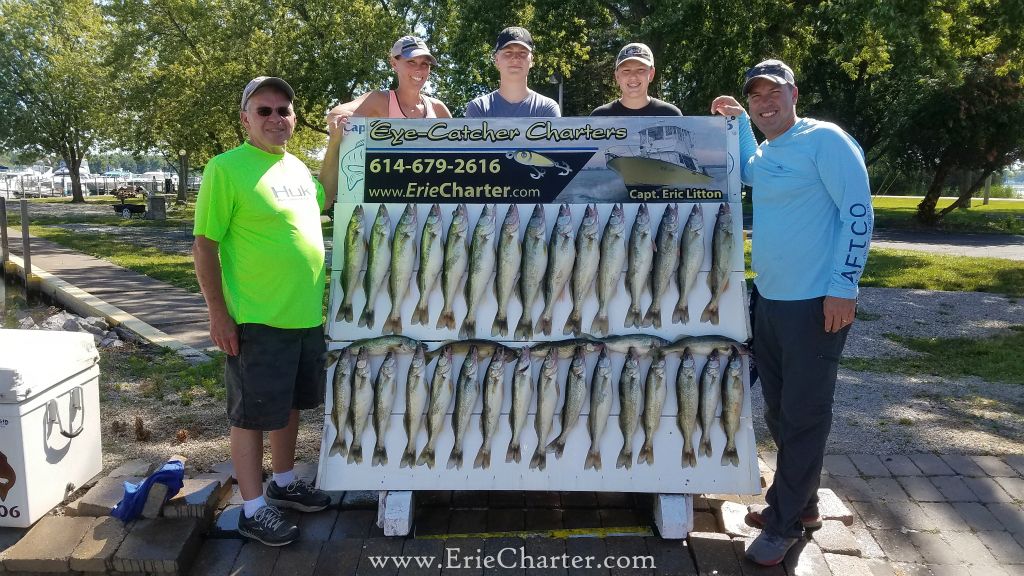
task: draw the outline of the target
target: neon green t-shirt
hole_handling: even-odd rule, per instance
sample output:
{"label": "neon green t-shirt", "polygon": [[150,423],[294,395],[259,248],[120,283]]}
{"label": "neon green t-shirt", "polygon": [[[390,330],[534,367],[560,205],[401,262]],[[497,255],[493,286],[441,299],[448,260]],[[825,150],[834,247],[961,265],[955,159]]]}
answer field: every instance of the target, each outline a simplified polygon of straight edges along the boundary
{"label": "neon green t-shirt", "polygon": [[223,287],[228,312],[237,323],[258,323],[280,328],[307,328],[322,325],[322,300],[325,283],[325,255],[320,216],[325,199],[323,188],[299,159],[290,154],[271,154],[246,142],[236,148],[212,158],[205,168],[196,206],[194,233],[219,243]]}

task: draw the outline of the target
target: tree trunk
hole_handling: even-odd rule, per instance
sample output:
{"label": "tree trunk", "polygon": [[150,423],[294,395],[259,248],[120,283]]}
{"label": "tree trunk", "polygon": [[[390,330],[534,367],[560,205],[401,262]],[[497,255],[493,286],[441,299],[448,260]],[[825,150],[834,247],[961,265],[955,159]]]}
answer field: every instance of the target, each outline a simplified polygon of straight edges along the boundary
{"label": "tree trunk", "polygon": [[82,187],[80,170],[81,162],[81,156],[65,159],[65,162],[69,169],[72,186],[72,203],[85,203]]}
{"label": "tree trunk", "polygon": [[920,224],[931,227],[936,225],[938,221],[938,217],[936,213],[937,202],[945,185],[948,174],[951,168],[951,164],[943,159],[940,163],[935,173],[923,200],[919,204],[917,210],[916,219]]}
{"label": "tree trunk", "polygon": [[973,195],[984,183],[987,178],[993,173],[992,169],[986,168],[981,173],[980,177],[970,182],[961,190],[961,194],[955,202],[938,213],[935,218],[936,222],[952,211],[958,208],[969,208],[969,202]]}

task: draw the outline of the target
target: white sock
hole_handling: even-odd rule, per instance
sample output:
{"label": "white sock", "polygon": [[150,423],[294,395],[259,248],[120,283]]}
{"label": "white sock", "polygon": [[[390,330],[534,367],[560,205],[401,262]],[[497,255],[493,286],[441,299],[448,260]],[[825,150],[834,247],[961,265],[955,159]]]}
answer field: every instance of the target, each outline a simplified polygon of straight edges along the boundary
{"label": "white sock", "polygon": [[266,501],[262,495],[261,495],[255,499],[243,501],[243,511],[246,518],[250,518],[261,508],[267,505]]}
{"label": "white sock", "polygon": [[278,487],[285,487],[289,484],[293,482],[295,479],[294,469],[281,473],[273,473],[273,480]]}

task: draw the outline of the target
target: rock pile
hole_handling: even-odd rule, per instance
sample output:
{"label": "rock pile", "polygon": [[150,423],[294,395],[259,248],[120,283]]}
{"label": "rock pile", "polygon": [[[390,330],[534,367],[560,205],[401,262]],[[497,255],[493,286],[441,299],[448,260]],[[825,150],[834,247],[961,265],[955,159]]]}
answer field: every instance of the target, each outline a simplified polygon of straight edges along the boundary
{"label": "rock pile", "polygon": [[29,311],[20,311],[16,313],[19,328],[29,330],[41,330],[87,332],[93,335],[96,345],[101,348],[118,348],[124,346],[124,341],[136,338],[133,334],[119,327],[111,327],[105,319],[100,317],[82,317],[55,307],[49,307],[46,311],[46,318],[38,322]]}

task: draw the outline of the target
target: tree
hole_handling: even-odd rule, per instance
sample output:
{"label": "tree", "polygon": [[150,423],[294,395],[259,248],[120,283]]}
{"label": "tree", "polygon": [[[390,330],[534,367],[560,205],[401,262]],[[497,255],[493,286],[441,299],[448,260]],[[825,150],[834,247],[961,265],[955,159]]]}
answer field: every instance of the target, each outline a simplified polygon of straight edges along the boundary
{"label": "tree", "polygon": [[12,150],[56,154],[62,159],[71,172],[73,202],[84,202],[79,171],[84,154],[103,136],[112,102],[106,71],[101,58],[100,40],[109,33],[100,13],[91,0],[7,0],[0,3],[0,19],[4,24],[0,29],[0,98],[7,121],[0,130],[0,145]]}

